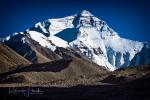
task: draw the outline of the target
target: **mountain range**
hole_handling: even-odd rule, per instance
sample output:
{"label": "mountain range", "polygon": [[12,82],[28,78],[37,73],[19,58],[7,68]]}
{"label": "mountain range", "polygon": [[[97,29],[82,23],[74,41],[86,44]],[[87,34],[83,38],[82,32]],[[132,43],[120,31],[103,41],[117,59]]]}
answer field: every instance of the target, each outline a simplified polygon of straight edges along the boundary
{"label": "mountain range", "polygon": [[96,17],[88,11],[84,10],[77,14],[71,15],[73,16],[68,16],[63,18],[49,19],[42,22],[39,22],[34,26],[28,29],[23,32],[15,33],[6,37],[7,38],[1,38],[1,41],[9,47],[28,60],[33,63],[42,63],[60,59],[68,59],[72,57],[75,57],[84,59],[94,63],[105,68],[110,71],[113,71],[119,68],[131,66],[138,65],[150,64],[150,55],[149,50],[150,52],[150,47],[149,43],[144,42],[140,42],[127,39],[120,37],[118,33],[108,26],[106,22]]}

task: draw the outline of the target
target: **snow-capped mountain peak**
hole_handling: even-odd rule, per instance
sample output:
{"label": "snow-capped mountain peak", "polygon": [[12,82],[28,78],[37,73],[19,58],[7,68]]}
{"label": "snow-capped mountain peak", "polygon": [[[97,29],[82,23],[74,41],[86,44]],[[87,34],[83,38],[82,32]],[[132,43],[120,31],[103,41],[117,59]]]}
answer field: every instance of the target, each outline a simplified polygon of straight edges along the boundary
{"label": "snow-capped mountain peak", "polygon": [[[84,10],[79,13],[74,15],[65,17],[63,18],[49,19],[45,21],[37,23],[34,27],[30,28],[24,32],[24,34],[28,34],[29,37],[34,40],[38,42],[40,45],[50,49],[55,52],[56,48],[56,47],[71,48],[75,50],[75,51],[84,55],[90,59],[95,63],[101,66],[103,66],[110,70],[114,70],[121,67],[128,66],[129,66],[131,61],[137,53],[141,51],[144,46],[144,43],[136,41],[134,41],[126,39],[120,37],[117,32],[116,32],[108,26],[106,22],[96,17],[88,11]],[[12,37],[7,37],[9,38],[5,39],[7,42]],[[20,39],[22,40],[20,41],[24,40],[26,39]],[[21,34],[23,33],[18,33]]]}

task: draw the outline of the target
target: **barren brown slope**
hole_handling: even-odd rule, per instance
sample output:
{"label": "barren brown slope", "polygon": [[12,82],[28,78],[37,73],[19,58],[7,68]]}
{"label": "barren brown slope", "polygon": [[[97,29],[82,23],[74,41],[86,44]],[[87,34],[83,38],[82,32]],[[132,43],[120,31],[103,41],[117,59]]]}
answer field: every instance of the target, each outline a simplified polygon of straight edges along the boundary
{"label": "barren brown slope", "polygon": [[140,66],[135,66],[124,68],[119,69],[113,72],[110,72],[110,73],[105,76],[107,76],[102,82],[110,83],[119,84],[125,84],[132,81],[142,79],[149,77],[150,77],[150,65],[138,65]]}
{"label": "barren brown slope", "polygon": [[32,63],[26,59],[18,54],[10,48],[3,43],[0,43],[0,73],[6,72],[18,66],[18,65],[22,65],[23,66],[24,65],[28,65]]}
{"label": "barren brown slope", "polygon": [[11,73],[8,73],[7,77],[5,77],[4,81],[7,82],[11,83],[15,82],[36,83],[43,84],[51,83],[59,81],[63,81],[64,83],[68,81],[69,80],[74,80],[76,81],[82,79],[80,78],[84,79],[95,76],[102,75],[107,72],[104,68],[97,65],[81,59],[79,59],[73,58],[75,59],[65,60],[63,59],[47,63],[39,64],[33,64],[24,68],[17,70]]}
{"label": "barren brown slope", "polygon": [[[34,49],[35,50],[40,54],[44,56],[51,61],[56,60],[58,60],[62,58],[62,57],[57,54],[50,49],[45,47],[43,47],[37,42],[28,38],[28,39],[30,42],[30,44],[28,44],[32,49],[33,50]],[[38,60],[37,62],[39,62]],[[43,63],[44,63],[44,62],[43,61]]]}
{"label": "barren brown slope", "polygon": [[32,47],[30,47],[33,52],[35,52],[35,56],[31,59],[32,62],[35,58],[36,60],[35,64],[36,63],[44,63],[52,61],[51,60],[47,58],[47,57],[43,55],[34,48]]}

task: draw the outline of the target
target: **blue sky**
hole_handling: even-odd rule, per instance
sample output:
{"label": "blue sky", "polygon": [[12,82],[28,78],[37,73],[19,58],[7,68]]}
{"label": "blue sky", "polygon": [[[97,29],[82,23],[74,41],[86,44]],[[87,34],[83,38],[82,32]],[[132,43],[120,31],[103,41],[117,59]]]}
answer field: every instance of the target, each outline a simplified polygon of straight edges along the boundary
{"label": "blue sky", "polygon": [[119,35],[125,38],[141,41],[146,41],[150,42],[150,24],[149,26],[150,20],[150,6],[149,0],[1,0],[0,5],[0,13],[1,11],[0,20],[0,37],[3,37],[9,34],[16,32],[20,32],[26,30],[26,29],[31,27],[35,24],[40,21],[43,21],[49,18],[59,18],[78,13],[82,10],[88,10],[93,14],[99,18],[107,22],[109,26],[119,33]]}

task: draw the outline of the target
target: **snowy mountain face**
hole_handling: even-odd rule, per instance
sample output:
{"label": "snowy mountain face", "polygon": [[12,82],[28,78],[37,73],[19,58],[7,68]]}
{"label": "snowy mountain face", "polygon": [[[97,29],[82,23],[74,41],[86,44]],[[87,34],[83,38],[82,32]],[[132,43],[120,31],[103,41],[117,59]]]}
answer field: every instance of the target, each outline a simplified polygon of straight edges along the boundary
{"label": "snowy mountain face", "polygon": [[[101,20],[90,13],[89,11],[84,10],[78,14],[75,14],[75,15],[62,18],[54,19],[49,19],[43,22],[38,22],[35,26],[31,28],[26,30],[25,32],[17,33],[4,39],[5,41],[9,41],[11,37],[14,37],[20,34],[28,34],[29,38],[30,38],[36,41],[42,46],[50,49],[53,51],[55,51],[57,47],[68,48],[74,49],[77,52],[82,54],[92,61],[93,62],[101,66],[103,66],[109,70],[113,71],[114,70],[122,67],[129,66],[134,57],[143,49],[144,45],[144,43],[136,41],[134,41],[122,38],[112,29],[107,25],[105,21]],[[24,43],[28,42],[25,37],[21,37],[22,38],[20,40]],[[146,64],[150,63],[150,62],[146,62]],[[145,64],[144,62],[141,64]],[[131,64],[134,65],[134,63]]]}

